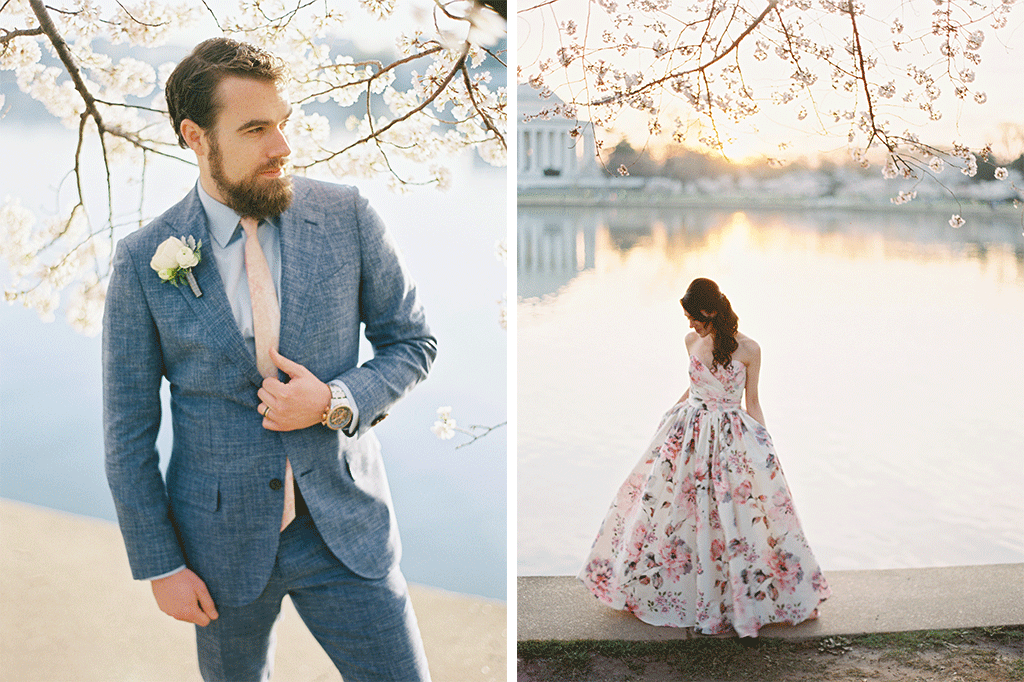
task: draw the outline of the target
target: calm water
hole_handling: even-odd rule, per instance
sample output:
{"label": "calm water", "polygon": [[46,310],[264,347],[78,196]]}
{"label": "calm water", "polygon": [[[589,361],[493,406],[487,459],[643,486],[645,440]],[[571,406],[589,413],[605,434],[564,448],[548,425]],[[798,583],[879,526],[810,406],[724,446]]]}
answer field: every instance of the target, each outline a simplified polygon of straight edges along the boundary
{"label": "calm water", "polygon": [[518,573],[523,574],[576,574],[618,485],[637,461],[663,414],[686,388],[685,318],[677,301],[693,277],[715,278],[740,316],[740,328],[763,347],[760,400],[811,546],[825,569],[897,568],[1024,561],[1024,351],[1024,242],[1018,216],[976,216],[958,232],[945,225],[949,216],[890,211],[871,213],[520,209],[518,217]]}
{"label": "calm water", "polygon": [[[466,448],[455,449],[461,438],[440,442],[429,430],[439,406],[453,405],[453,416],[462,424],[496,425],[506,419],[506,332],[500,327],[498,301],[505,291],[506,267],[494,257],[495,243],[505,235],[505,211],[496,210],[505,194],[505,170],[479,166],[466,159],[455,161],[455,186],[447,194],[424,188],[401,198],[377,183],[357,182],[395,235],[423,296],[432,330],[439,340],[439,354],[428,379],[396,406],[376,430],[381,441],[404,546],[403,569],[409,581],[497,599],[506,598],[506,432],[502,429]],[[0,496],[113,521],[114,513],[103,471],[99,338],[85,338],[71,331],[59,312],[54,324],[42,324],[35,313],[0,303]],[[50,158],[53,164],[8,164],[0,176],[0,200],[8,193],[44,213],[50,209],[68,148],[66,136],[49,128],[16,128],[3,124],[0,149],[6,159]],[[194,185],[196,172],[186,166],[159,164],[149,179],[151,211],[163,210]],[[162,455],[169,452],[170,435],[166,427],[158,443]],[[0,269],[5,286],[8,281],[6,270]]]}

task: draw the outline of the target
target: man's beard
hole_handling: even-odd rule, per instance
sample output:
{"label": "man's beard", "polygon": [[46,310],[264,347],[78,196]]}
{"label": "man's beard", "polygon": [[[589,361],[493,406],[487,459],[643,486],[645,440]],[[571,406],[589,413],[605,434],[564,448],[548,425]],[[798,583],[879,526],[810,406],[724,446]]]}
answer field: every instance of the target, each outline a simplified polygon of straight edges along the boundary
{"label": "man's beard", "polygon": [[223,160],[219,146],[213,134],[210,138],[209,160],[211,176],[224,199],[226,204],[240,215],[259,219],[279,215],[290,206],[293,196],[292,180],[286,175],[276,178],[259,178],[260,173],[282,167],[282,163],[272,163],[258,170],[255,176],[233,183],[226,177],[223,167]]}

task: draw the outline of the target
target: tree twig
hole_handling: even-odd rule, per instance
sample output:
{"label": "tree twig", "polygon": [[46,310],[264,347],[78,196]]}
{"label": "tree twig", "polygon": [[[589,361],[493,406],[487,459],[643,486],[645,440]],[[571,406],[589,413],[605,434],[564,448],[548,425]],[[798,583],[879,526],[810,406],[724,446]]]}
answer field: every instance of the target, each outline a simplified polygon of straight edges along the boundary
{"label": "tree twig", "polygon": [[371,133],[361,138],[324,158],[315,160],[307,164],[296,167],[303,169],[309,168],[316,164],[328,162],[338,156],[359,145],[375,139],[398,124],[407,120],[424,109],[435,100],[447,87],[460,70],[468,52],[468,43],[462,54],[451,71],[442,82],[428,98],[405,114],[392,120],[380,130],[373,130],[371,121]]}
{"label": "tree twig", "polygon": [[765,8],[724,51],[718,53],[708,61],[692,68],[675,71],[655,80],[649,82],[630,91],[589,103],[588,107],[600,104],[611,104],[640,94],[676,78],[694,73],[704,73],[715,64],[737,49],[744,39],[760,25],[768,14],[774,9],[779,0],[769,0]]}
{"label": "tree twig", "polygon": [[502,423],[488,427],[480,425],[473,425],[466,429],[456,427],[456,430],[471,436],[470,440],[455,446],[455,449],[460,449],[473,443],[495,430],[507,426],[507,421]]}
{"label": "tree twig", "polygon": [[465,66],[464,60],[462,66],[463,79],[468,95],[473,106],[484,122],[486,129],[490,130],[501,144],[503,148],[507,149],[507,144],[505,138],[495,126],[488,115],[476,101],[473,95],[473,89],[468,71]]}
{"label": "tree twig", "polygon": [[850,18],[856,53],[855,57],[858,65],[858,78],[863,84],[866,98],[871,132],[867,143],[869,147],[873,139],[878,138],[884,143],[889,150],[893,150],[892,145],[881,135],[876,123],[873,105],[873,98],[870,91],[866,65],[860,39],[860,34],[856,21],[856,9],[852,0],[848,0],[845,7]]}
{"label": "tree twig", "polygon": [[1,29],[5,32],[3,36],[0,36],[0,44],[5,44],[16,37],[43,35],[43,30],[39,27],[31,29],[21,29],[11,30]]}

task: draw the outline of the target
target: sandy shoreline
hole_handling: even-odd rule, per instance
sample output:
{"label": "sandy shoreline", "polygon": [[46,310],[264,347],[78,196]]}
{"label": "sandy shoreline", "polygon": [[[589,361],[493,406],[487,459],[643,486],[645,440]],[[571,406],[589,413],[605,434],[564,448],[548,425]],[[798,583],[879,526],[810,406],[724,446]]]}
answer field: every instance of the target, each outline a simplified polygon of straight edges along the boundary
{"label": "sandy shoreline", "polygon": [[[115,681],[198,682],[193,626],[169,619],[156,608],[148,584],[132,580],[120,534],[112,523],[0,499],[0,680],[14,682],[110,682]],[[506,604],[412,584],[411,590],[434,682],[468,682],[506,679]],[[306,682],[341,679],[286,599],[283,622],[279,626],[274,682]]]}

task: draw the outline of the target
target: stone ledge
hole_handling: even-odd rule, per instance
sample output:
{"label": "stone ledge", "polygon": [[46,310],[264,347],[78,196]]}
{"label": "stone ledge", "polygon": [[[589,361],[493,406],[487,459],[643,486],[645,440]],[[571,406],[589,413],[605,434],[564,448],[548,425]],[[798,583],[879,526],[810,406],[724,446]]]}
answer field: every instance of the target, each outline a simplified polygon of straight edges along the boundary
{"label": "stone ledge", "polygon": [[[932,568],[825,572],[834,594],[820,607],[820,618],[794,626],[771,624],[760,631],[760,636],[797,639],[884,632],[967,628],[1024,624],[1024,564],[995,564],[989,565]],[[556,640],[562,641],[591,640],[653,641],[693,638],[697,636],[689,629],[650,626],[624,612],[614,610],[602,604],[573,576],[529,576],[517,578],[517,641]]]}

